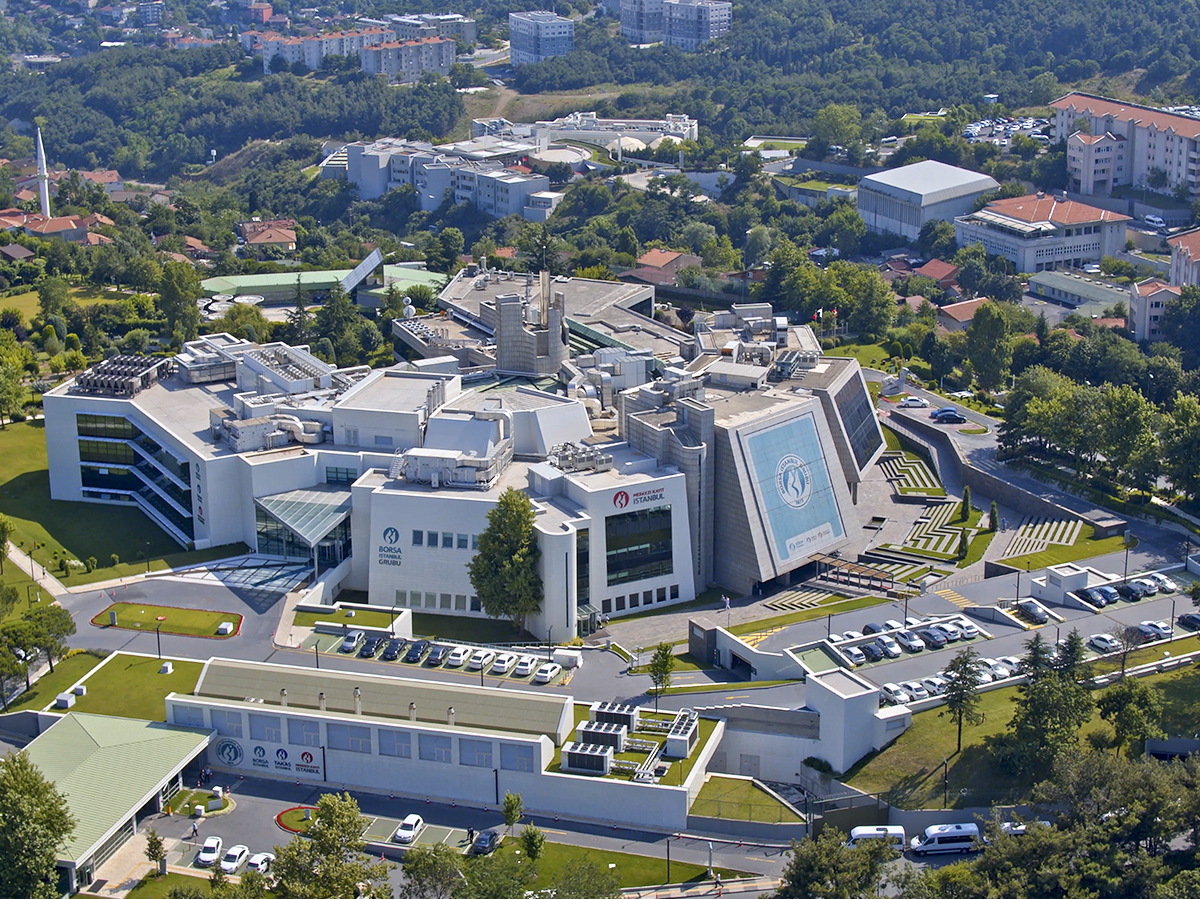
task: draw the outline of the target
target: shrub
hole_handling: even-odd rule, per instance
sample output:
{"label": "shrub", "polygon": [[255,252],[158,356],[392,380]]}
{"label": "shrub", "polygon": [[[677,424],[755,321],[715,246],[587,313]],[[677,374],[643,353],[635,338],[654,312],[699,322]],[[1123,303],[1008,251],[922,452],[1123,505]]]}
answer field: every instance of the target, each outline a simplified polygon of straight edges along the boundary
{"label": "shrub", "polygon": [[90,556],[84,560],[84,565],[88,573],[93,572],[98,566],[98,561],[95,556]]}
{"label": "shrub", "polygon": [[811,756],[804,759],[803,764],[808,767],[825,774],[832,775],[834,772],[831,764],[823,759],[813,756]]}
{"label": "shrub", "polygon": [[26,415],[22,412],[12,412],[9,417],[11,422],[17,423],[22,422],[26,420]]}
{"label": "shrub", "polygon": [[120,556],[116,553],[112,553],[109,558],[110,566],[115,567],[120,564]]}

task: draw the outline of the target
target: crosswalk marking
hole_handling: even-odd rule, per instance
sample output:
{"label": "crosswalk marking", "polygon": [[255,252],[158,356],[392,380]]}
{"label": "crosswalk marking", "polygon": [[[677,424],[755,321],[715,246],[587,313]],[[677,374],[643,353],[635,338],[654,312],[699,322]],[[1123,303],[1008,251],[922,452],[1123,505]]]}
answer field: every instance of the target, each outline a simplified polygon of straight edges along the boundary
{"label": "crosswalk marking", "polygon": [[933,591],[936,595],[938,595],[962,609],[966,609],[975,606],[976,604],[952,589],[945,588]]}

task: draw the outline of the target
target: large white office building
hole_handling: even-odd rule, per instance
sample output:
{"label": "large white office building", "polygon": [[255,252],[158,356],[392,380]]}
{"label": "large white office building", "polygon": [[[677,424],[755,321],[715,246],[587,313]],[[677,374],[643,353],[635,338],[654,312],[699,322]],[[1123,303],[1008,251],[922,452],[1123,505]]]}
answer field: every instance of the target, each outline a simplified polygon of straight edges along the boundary
{"label": "large white office building", "polygon": [[541,62],[552,57],[566,55],[574,49],[574,21],[547,11],[533,11],[528,12],[514,12],[509,14],[510,61],[515,66]]}
{"label": "large white office building", "polygon": [[663,0],[663,12],[664,40],[666,44],[678,47],[688,52],[695,52],[709,42],[729,32],[732,24],[732,3],[727,0]]}
{"label": "large white office building", "polygon": [[998,183],[989,176],[932,160],[927,160],[868,176],[859,183],[857,195],[857,208],[870,232],[880,234],[893,234],[911,242],[916,241],[924,224],[932,220],[951,221],[972,211],[975,201],[982,195],[999,187]]}

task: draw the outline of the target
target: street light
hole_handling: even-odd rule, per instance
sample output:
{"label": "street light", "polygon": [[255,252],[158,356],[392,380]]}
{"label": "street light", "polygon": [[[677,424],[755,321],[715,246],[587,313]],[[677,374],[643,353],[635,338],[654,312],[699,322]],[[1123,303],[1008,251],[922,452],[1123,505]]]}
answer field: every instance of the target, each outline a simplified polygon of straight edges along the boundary
{"label": "street light", "polygon": [[150,574],[151,567],[150,566],[150,543],[147,539],[145,542],[145,548],[146,570],[147,575]]}
{"label": "street light", "polygon": [[157,655],[160,661],[162,657],[161,648],[161,635],[160,631],[163,620],[166,620],[164,615],[157,620],[156,629]]}
{"label": "street light", "polygon": [[553,651],[552,648],[552,626],[548,628],[547,637],[547,644],[548,650],[547,661],[553,661],[552,656]]}
{"label": "street light", "polygon": [[1124,567],[1123,584],[1128,584],[1128,564],[1129,548],[1130,530],[1126,529],[1124,533],[1124,546],[1125,550],[1124,557]]}
{"label": "street light", "polygon": [[395,638],[394,623],[396,615],[396,603],[394,598],[393,600],[391,618],[389,628],[390,626],[390,633],[392,638]]}
{"label": "street light", "polygon": [[32,609],[32,597],[30,591],[36,588],[38,589],[38,600],[40,604],[40,586],[35,584],[27,584],[27,600],[29,608]]}
{"label": "street light", "polygon": [[945,810],[948,806],[948,758],[944,757],[943,764],[943,770],[944,800],[943,807]]}
{"label": "street light", "polygon": [[314,643],[313,647],[314,651],[315,666],[319,670],[320,666],[319,661],[319,643]]}

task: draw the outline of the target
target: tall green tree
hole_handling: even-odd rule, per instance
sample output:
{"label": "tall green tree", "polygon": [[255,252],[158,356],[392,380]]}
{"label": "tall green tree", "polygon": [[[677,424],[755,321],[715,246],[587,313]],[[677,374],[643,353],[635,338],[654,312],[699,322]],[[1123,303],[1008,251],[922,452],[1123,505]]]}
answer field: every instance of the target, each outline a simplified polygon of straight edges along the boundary
{"label": "tall green tree", "polygon": [[4,574],[4,565],[10,546],[11,540],[15,532],[15,524],[9,517],[0,513],[0,574]]}
{"label": "tall green tree", "polygon": [[443,842],[431,845],[417,845],[407,852],[404,861],[404,881],[399,892],[399,899],[450,899],[455,888],[462,877],[463,855]]}
{"label": "tall green tree", "polygon": [[1193,395],[1181,393],[1177,398],[1163,437],[1164,471],[1175,487],[1193,499],[1200,497],[1200,399]]}
{"label": "tall green tree", "polygon": [[883,887],[883,865],[895,856],[895,851],[885,840],[864,840],[854,847],[846,846],[845,835],[835,827],[826,825],[815,840],[809,837],[792,844],[791,853],[775,895],[779,899],[873,899]]}
{"label": "tall green tree", "polygon": [[30,760],[26,752],[9,753],[0,767],[0,856],[5,861],[0,866],[0,895],[25,899],[57,899],[59,894],[57,886],[56,859],[59,849],[74,830],[76,822],[63,796]]}
{"label": "tall green tree", "polygon": [[10,648],[0,643],[0,702],[4,711],[8,711],[7,697],[20,683],[25,676],[26,667],[12,652]]}
{"label": "tall green tree", "polygon": [[341,288],[340,284],[335,284],[329,291],[328,296],[316,314],[316,331],[323,338],[327,338],[337,347],[357,320],[358,316],[348,294]]}
{"label": "tall green tree", "polygon": [[489,855],[474,857],[463,868],[464,877],[457,883],[452,899],[523,899],[530,886],[533,873],[531,866],[521,864],[517,855],[497,852]]}
{"label": "tall green tree", "polygon": [[553,883],[555,899],[617,899],[621,896],[620,881],[615,871],[603,868],[587,856],[573,858],[562,867]]}
{"label": "tall green tree", "polygon": [[293,299],[293,307],[287,312],[287,319],[290,338],[294,344],[306,344],[311,336],[313,317],[307,307],[307,297],[303,289],[300,275],[298,272]]}
{"label": "tall green tree", "polygon": [[1112,725],[1115,733],[1114,750],[1118,753],[1128,742],[1141,743],[1150,738],[1162,737],[1163,732],[1159,724],[1162,718],[1163,706],[1158,693],[1136,677],[1123,680],[1103,693],[1097,703],[1100,717]]}
{"label": "tall green tree", "polygon": [[510,487],[498,498],[496,506],[487,514],[488,526],[480,536],[478,551],[468,564],[469,577],[485,613],[492,617],[509,617],[519,630],[523,626],[525,618],[542,609],[543,585],[538,569],[540,553],[534,532],[534,509],[527,495]]}
{"label": "tall green tree", "polygon": [[523,853],[535,866],[544,853],[546,842],[545,834],[541,829],[529,823],[522,829],[519,840]]}
{"label": "tall green tree", "polygon": [[60,278],[47,278],[40,282],[37,289],[39,304],[39,308],[43,321],[52,315],[57,315],[61,314],[69,298],[68,284]]}
{"label": "tall green tree", "polygon": [[25,613],[21,618],[33,626],[34,639],[40,651],[45,657],[53,674],[54,668],[54,659],[63,655],[67,648],[64,640],[76,632],[76,625],[70,613],[58,603],[45,603]]}
{"label": "tall green tree", "polygon": [[24,370],[13,357],[7,357],[0,361],[0,429],[6,429],[4,418],[6,413],[11,420],[13,413],[20,410],[25,400],[27,392],[23,383]]}
{"label": "tall green tree", "polygon": [[1005,319],[993,303],[984,303],[977,310],[967,332],[967,356],[982,387],[988,390],[994,390],[1002,384],[1010,369],[1012,357],[1012,348]]}
{"label": "tall green tree", "polygon": [[193,266],[189,263],[170,261],[163,266],[161,284],[159,288],[159,304],[167,319],[168,329],[180,342],[193,339],[197,336],[200,319],[198,300],[203,294],[199,278]]}
{"label": "tall green tree", "polygon": [[276,860],[271,869],[275,879],[275,895],[281,899],[342,899],[359,895],[356,884],[369,883],[374,899],[391,899],[393,893],[387,876],[392,865],[385,862],[375,862],[363,852],[367,846],[362,839],[363,819],[356,801],[348,794],[327,793],[319,798],[314,822],[305,839],[296,839],[276,848]]}
{"label": "tall green tree", "polygon": [[503,802],[502,813],[505,824],[510,834],[514,826],[519,823],[524,814],[523,800],[520,793],[514,793],[506,791]]}
{"label": "tall green tree", "polygon": [[671,644],[666,642],[658,644],[648,666],[648,672],[655,691],[655,704],[657,713],[658,698],[671,683],[671,675],[676,662]]}
{"label": "tall green tree", "polygon": [[948,684],[944,696],[946,708],[955,724],[957,731],[957,740],[956,753],[961,752],[963,724],[977,725],[983,721],[980,710],[981,700],[978,689],[982,681],[979,665],[979,655],[969,647],[958,652],[946,667]]}

